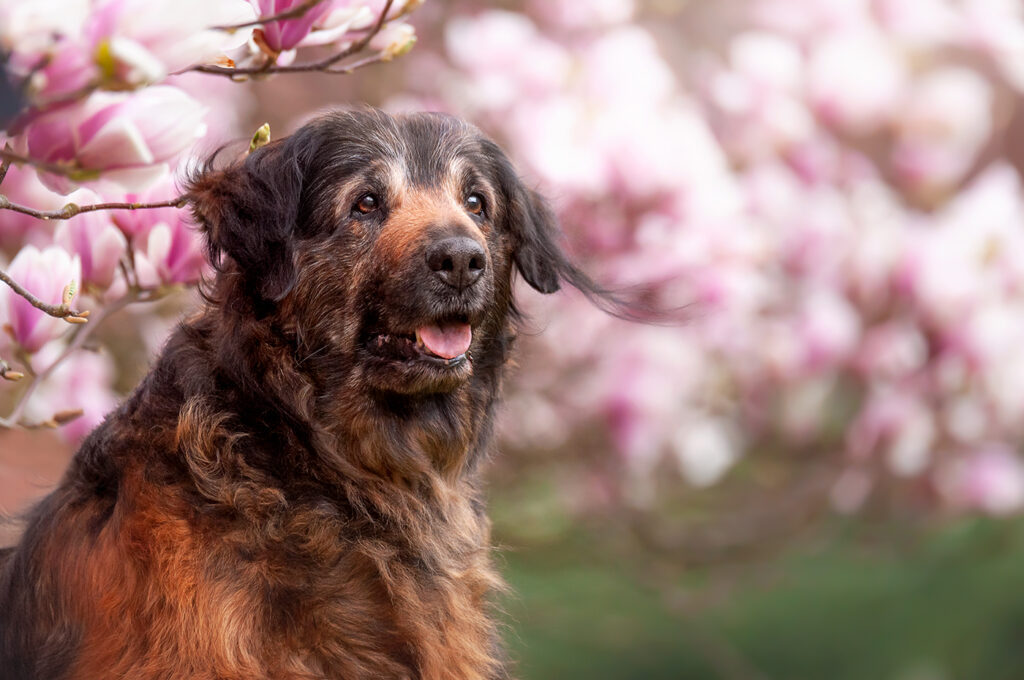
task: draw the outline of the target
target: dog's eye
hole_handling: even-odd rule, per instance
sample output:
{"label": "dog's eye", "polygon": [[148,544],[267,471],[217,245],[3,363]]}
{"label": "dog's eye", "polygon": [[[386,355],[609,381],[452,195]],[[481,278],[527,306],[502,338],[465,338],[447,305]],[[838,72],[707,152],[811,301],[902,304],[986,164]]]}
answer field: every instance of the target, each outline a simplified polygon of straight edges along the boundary
{"label": "dog's eye", "polygon": [[354,206],[354,210],[364,214],[371,213],[379,208],[379,199],[373,194],[365,194],[358,199]]}
{"label": "dog's eye", "polygon": [[484,209],[484,202],[483,198],[480,194],[474,193],[468,196],[465,200],[464,205],[467,210],[472,213],[478,215],[482,214]]}

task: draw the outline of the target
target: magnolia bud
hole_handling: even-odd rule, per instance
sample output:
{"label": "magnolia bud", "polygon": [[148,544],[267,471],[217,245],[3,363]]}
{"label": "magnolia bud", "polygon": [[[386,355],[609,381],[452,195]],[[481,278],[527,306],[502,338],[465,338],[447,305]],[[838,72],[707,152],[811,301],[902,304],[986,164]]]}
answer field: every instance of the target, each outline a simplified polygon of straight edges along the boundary
{"label": "magnolia bud", "polygon": [[62,301],[61,303],[63,307],[68,307],[74,299],[77,293],[78,288],[76,282],[73,280],[65,286],[62,293]]}
{"label": "magnolia bud", "polygon": [[249,150],[250,153],[268,144],[271,140],[271,136],[269,123],[263,123],[256,131],[251,139]]}

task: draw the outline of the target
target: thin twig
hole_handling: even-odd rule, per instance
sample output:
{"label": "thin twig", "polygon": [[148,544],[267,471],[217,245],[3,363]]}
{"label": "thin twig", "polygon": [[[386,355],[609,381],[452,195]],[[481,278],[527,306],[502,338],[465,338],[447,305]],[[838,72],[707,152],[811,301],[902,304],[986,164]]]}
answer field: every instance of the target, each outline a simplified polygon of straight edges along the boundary
{"label": "thin twig", "polygon": [[7,284],[14,292],[22,297],[26,300],[34,307],[55,318],[67,319],[71,322],[76,323],[85,323],[85,319],[88,315],[88,312],[77,311],[64,304],[56,305],[47,304],[43,302],[16,282],[4,271],[0,268],[0,281]]}
{"label": "thin twig", "polygon": [[58,210],[44,211],[12,203],[0,194],[0,208],[17,212],[44,220],[65,220],[83,213],[105,210],[135,210],[165,208],[165,207],[182,208],[187,204],[189,196],[185,195],[159,202],[148,203],[128,202],[112,202],[83,205],[69,203]]}
{"label": "thin twig", "polygon": [[347,69],[331,71],[330,67],[347,57],[362,51],[380,30],[385,22],[393,0],[387,0],[383,9],[373,27],[365,36],[339,52],[318,61],[284,66],[279,66],[269,63],[261,66],[249,67],[226,67],[211,65],[199,65],[186,69],[203,73],[231,77],[246,75],[264,75],[286,73],[311,72],[316,71],[334,73],[348,73]]}
{"label": "thin twig", "polygon": [[326,0],[307,0],[307,1],[290,9],[270,15],[261,17],[248,22],[232,25],[214,26],[215,29],[228,32],[232,32],[241,29],[264,25],[276,21],[287,19],[300,17],[304,15],[315,6]]}

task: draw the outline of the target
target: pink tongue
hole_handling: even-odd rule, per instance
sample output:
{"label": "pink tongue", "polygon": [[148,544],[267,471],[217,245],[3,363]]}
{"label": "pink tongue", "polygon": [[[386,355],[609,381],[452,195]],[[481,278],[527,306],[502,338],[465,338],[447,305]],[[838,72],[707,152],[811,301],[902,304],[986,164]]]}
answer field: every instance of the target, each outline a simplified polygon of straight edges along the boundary
{"label": "pink tongue", "polygon": [[472,338],[472,330],[469,324],[452,323],[440,326],[436,325],[425,326],[417,329],[417,333],[428,351],[442,358],[451,359],[466,353],[470,346]]}

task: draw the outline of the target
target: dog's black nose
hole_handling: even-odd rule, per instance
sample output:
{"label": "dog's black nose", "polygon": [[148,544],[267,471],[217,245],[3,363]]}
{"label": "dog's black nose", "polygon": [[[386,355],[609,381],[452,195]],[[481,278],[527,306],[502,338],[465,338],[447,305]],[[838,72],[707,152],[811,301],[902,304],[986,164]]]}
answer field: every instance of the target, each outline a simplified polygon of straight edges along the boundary
{"label": "dog's black nose", "polygon": [[463,236],[446,238],[435,243],[427,249],[426,258],[428,267],[447,284],[461,291],[471,286],[479,280],[486,268],[486,255],[481,245],[472,238]]}

